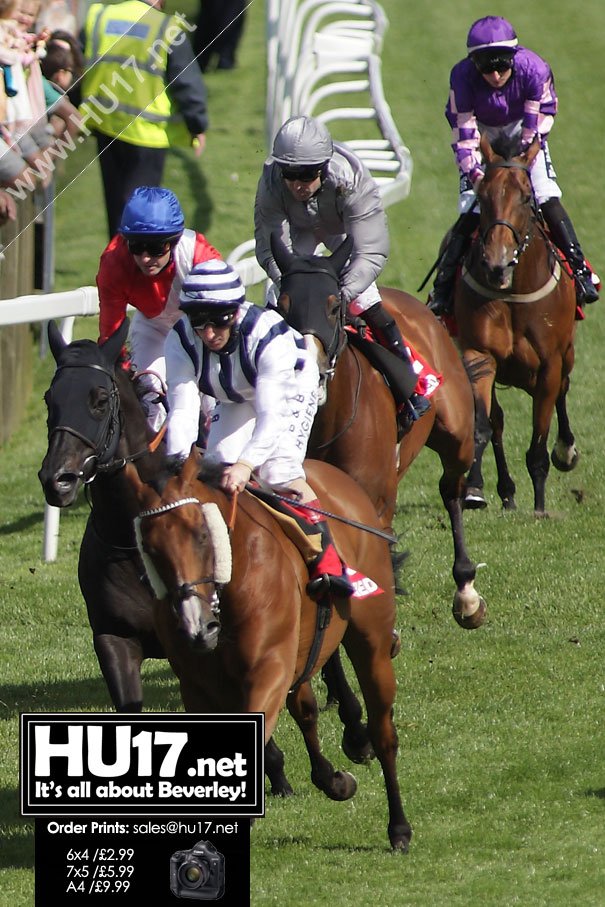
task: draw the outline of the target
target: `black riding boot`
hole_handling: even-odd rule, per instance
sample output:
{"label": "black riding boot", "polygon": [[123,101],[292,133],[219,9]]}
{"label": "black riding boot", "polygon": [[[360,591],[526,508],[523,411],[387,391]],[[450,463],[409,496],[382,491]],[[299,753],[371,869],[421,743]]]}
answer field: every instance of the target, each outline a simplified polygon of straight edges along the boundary
{"label": "black riding boot", "polygon": [[576,297],[579,304],[593,303],[599,299],[599,294],[593,282],[591,271],[587,265],[573,226],[569,217],[558,198],[552,198],[542,204],[540,208],[555,243],[565,256],[572,270],[576,285]]}
{"label": "black riding boot", "polygon": [[[413,374],[413,367],[406,349],[402,335],[394,319],[386,312],[381,303],[377,303],[366,310],[361,316],[370,328],[380,344],[395,354],[408,366]],[[413,411],[411,415],[414,422],[430,409],[430,403],[427,397],[412,392],[408,401]]]}
{"label": "black riding boot", "polygon": [[428,304],[428,308],[437,316],[448,315],[452,312],[454,284],[457,267],[469,247],[472,235],[479,223],[479,213],[467,212],[454,226],[439,265]]}

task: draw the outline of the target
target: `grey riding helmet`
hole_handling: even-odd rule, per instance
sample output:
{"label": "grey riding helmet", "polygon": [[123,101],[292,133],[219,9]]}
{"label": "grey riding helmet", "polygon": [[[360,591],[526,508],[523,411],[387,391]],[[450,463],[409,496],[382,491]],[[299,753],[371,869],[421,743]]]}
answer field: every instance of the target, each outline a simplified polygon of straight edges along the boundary
{"label": "grey riding helmet", "polygon": [[287,120],[278,132],[275,138],[272,151],[272,159],[281,166],[292,167],[315,167],[319,168],[329,161],[333,154],[333,144],[331,136],[325,125],[316,119],[306,116],[296,116]]}

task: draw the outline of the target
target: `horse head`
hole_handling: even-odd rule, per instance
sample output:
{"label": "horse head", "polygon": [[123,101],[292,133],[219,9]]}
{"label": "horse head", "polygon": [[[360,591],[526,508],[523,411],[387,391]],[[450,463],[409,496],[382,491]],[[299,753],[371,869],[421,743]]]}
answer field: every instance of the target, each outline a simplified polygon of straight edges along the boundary
{"label": "horse head", "polygon": [[479,186],[481,259],[480,266],[488,286],[497,290],[508,290],[511,286],[515,269],[522,254],[529,244],[536,215],[536,206],[529,171],[530,167],[541,147],[537,137],[525,153],[513,155],[508,149],[503,149],[503,156],[496,154],[485,134],[481,138],[481,149],[486,165],[485,175]]}
{"label": "horse head", "polygon": [[52,382],[44,397],[48,412],[47,422],[49,445],[38,475],[48,504],[59,507],[65,507],[73,503],[80,486],[93,480],[99,467],[110,462],[115,456],[120,439],[120,400],[116,380],[116,365],[128,332],[127,320],[102,346],[88,339],[66,343],[55,323],[50,321],[48,327],[49,345],[57,366]]}
{"label": "horse head", "polygon": [[228,533],[224,520],[216,503],[202,500],[198,495],[202,484],[196,481],[200,468],[199,457],[193,449],[180,474],[169,479],[160,497],[152,487],[142,482],[135,467],[128,463],[125,472],[142,509],[135,521],[136,538],[148,578],[157,599],[167,599],[171,606],[178,632],[199,652],[212,652],[217,646],[221,627],[218,590],[231,578],[231,551]]}
{"label": "horse head", "polygon": [[309,349],[309,339],[316,349],[321,375],[333,365],[343,343],[343,330],[344,314],[340,298],[339,288],[340,276],[350,255],[353,241],[348,236],[331,256],[297,256],[288,249],[277,233],[271,233],[271,247],[276,263],[282,274],[278,310],[290,325],[305,337]]}

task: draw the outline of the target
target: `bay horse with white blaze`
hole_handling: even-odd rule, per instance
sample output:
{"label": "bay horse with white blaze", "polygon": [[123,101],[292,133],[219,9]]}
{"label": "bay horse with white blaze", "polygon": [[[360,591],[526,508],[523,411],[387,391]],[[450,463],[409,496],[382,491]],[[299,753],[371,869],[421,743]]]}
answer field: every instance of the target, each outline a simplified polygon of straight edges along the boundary
{"label": "bay horse with white blaze", "polygon": [[[180,683],[185,710],[196,712],[264,712],[266,740],[270,739],[285,703],[302,731],[310,757],[313,782],[332,799],[346,799],[354,793],[356,785],[348,773],[337,772],[321,754],[317,737],[317,705],[310,683],[296,683],[319,670],[342,641],[354,667],[366,703],[369,737],[382,767],[389,806],[388,836],[394,850],[407,851],[412,832],[403,811],[396,771],[397,736],[392,716],[396,685],[391,658],[392,634],[395,618],[394,580],[388,543],[384,538],[334,519],[329,521],[335,544],[344,560],[379,585],[370,602],[353,598],[334,598],[313,665],[308,660],[316,635],[319,605],[307,596],[308,569],[300,553],[275,518],[259,500],[248,494],[239,495],[234,525],[231,500],[208,481],[199,481],[201,462],[193,449],[180,474],[167,482],[161,494],[141,481],[134,465],[126,470],[142,510],[136,526],[141,550],[151,563],[149,574],[159,597],[154,604],[157,631]],[[306,476],[327,511],[379,530],[380,524],[370,500],[354,481],[328,464],[305,460]]]}
{"label": "bay horse with white blaze", "polygon": [[545,516],[545,490],[549,467],[547,444],[554,409],[558,418],[558,437],[550,459],[563,472],[575,468],[579,457],[568,419],[566,401],[574,359],[576,296],[573,278],[561,264],[559,254],[539,222],[528,169],[540,147],[537,139],[523,154],[496,154],[484,135],[480,145],[486,165],[485,175],[479,186],[480,223],[478,239],[472,244],[456,286],[454,303],[460,349],[469,368],[474,372],[473,387],[476,412],[475,458],[466,480],[465,507],[476,508],[486,507],[481,467],[484,450],[491,438],[497,465],[497,490],[505,509],[514,509],[516,486],[508,470],[503,444],[504,416],[496,395],[495,382],[524,390],[533,400],[533,430],[525,461],[533,484],[535,516]]}
{"label": "bay horse with white blaze", "polygon": [[[349,238],[330,256],[294,256],[276,234],[271,238],[273,255],[282,274],[278,307],[285,320],[304,335],[308,346],[316,354],[321,374],[327,375],[325,400],[316,415],[307,455],[333,464],[354,478],[371,498],[384,527],[390,529],[396,506],[398,484],[425,445],[438,453],[443,470],[438,489],[450,520],[454,551],[453,575],[456,586],[453,603],[453,616],[464,629],[474,629],[483,623],[487,606],[475,588],[476,566],[466,550],[462,514],[462,497],[466,473],[472,464],[474,452],[474,404],[470,381],[451,338],[424,304],[407,293],[391,288],[379,288],[384,307],[395,319],[403,336],[444,380],[430,398],[431,408],[398,439],[395,399],[382,374],[354,344],[344,325],[339,293],[339,276],[350,254],[351,244]],[[376,353],[394,359],[394,355],[375,344]]]}

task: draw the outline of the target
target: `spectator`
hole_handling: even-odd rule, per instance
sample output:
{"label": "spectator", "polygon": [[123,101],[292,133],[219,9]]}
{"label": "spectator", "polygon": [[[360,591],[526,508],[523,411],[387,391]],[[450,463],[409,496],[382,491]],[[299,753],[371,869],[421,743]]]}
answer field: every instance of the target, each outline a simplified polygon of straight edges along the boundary
{"label": "spectator", "polygon": [[194,49],[202,72],[212,68],[211,64],[216,58],[216,68],[220,70],[233,69],[236,64],[236,51],[242,36],[245,18],[246,0],[200,0],[200,8],[193,40]]}
{"label": "spectator", "polygon": [[198,156],[203,152],[208,124],[205,86],[189,40],[184,30],[193,29],[180,14],[169,18],[161,11],[165,0],[128,0],[114,5],[93,4],[89,9],[84,32],[85,62],[87,68],[83,79],[81,112],[96,134],[104,189],[110,238],[117,232],[125,202],[137,186],[161,185],[167,147],[174,146],[189,147],[193,144]]}
{"label": "spectator", "polygon": [[73,50],[69,43],[62,39],[57,39],[52,34],[47,43],[47,53],[41,63],[47,109],[51,125],[55,135],[63,135],[66,131],[71,137],[76,135],[80,132],[81,120],[78,110],[71,102],[67,93],[74,79],[79,77],[78,66]]}

